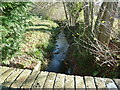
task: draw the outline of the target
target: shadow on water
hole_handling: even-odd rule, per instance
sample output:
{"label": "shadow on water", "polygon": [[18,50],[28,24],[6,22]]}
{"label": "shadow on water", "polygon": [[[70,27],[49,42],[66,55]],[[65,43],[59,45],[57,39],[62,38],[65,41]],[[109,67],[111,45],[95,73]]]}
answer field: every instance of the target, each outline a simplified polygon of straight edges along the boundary
{"label": "shadow on water", "polygon": [[65,61],[67,52],[68,50],[69,45],[65,36],[64,31],[61,31],[58,36],[58,39],[56,41],[56,45],[55,43],[56,46],[53,52],[53,55],[52,60],[50,64],[47,69],[47,71],[51,72],[64,73],[62,69],[64,66],[63,62]]}

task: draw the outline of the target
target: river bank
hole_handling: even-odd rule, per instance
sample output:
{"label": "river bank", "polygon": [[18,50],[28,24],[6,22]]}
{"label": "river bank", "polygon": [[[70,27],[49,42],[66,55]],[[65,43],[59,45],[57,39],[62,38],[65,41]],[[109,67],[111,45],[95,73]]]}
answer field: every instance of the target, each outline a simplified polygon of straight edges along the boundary
{"label": "river bank", "polygon": [[[69,42],[69,47],[67,57],[68,61],[69,59],[70,64],[71,74],[75,75],[88,76],[93,76],[104,77],[117,78],[115,77],[119,78],[120,76],[119,71],[119,67],[113,69],[113,70],[109,67],[105,66],[101,66],[95,62],[95,56],[92,52],[91,53],[89,49],[88,49],[84,47],[88,47],[89,45],[85,43],[83,37],[81,37],[85,34],[81,31],[84,30],[84,26],[83,23],[79,23],[82,24],[78,27],[69,27],[69,29],[66,28],[65,30],[67,38],[68,44]],[[113,46],[116,45],[118,47],[120,46],[116,44],[112,41],[114,40],[111,40],[108,48],[111,50],[117,50],[119,49]],[[116,56],[117,55],[119,56],[119,52],[118,55],[116,52]],[[116,59],[120,57],[116,57],[115,57]]]}
{"label": "river bank", "polygon": [[57,36],[59,32],[58,29],[59,25],[56,23],[50,20],[43,19],[36,16],[33,16],[30,21],[32,22],[31,26],[29,26],[26,30],[25,34],[24,35],[23,42],[21,44],[20,50],[17,52],[15,56],[13,56],[11,60],[8,60],[11,62],[6,65],[10,67],[11,67],[27,69],[31,69],[33,70],[36,65],[37,65],[40,60],[41,64],[41,70],[45,70],[48,66],[48,64],[51,60],[53,48],[55,47],[54,42],[55,44],[56,36]]}

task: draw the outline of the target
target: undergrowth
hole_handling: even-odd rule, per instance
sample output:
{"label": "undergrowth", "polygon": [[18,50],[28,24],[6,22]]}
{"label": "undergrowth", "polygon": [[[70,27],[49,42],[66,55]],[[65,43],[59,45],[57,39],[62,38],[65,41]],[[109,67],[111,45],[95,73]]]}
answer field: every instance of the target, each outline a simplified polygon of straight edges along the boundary
{"label": "undergrowth", "polygon": [[31,15],[30,16],[29,8],[31,7],[32,3],[28,2],[1,2],[0,5],[0,9],[1,13],[0,18],[0,36],[1,34],[0,41],[0,55],[1,53],[0,58],[0,65],[3,64],[8,64],[10,63],[9,60],[10,59],[14,56],[17,51],[19,50],[21,42],[22,42],[23,36],[26,28],[29,24],[29,21],[26,20],[29,19]]}
{"label": "undergrowth", "polygon": [[[58,32],[58,25],[52,21],[48,20],[43,20],[40,18],[36,16],[34,16],[28,21],[32,22],[31,25],[32,26],[27,27],[24,37],[25,37],[22,44],[21,43],[20,51],[17,55],[10,60],[11,65],[15,66],[16,65],[18,64],[19,69],[20,68],[24,68],[33,69],[34,67],[37,63],[37,61],[41,61],[42,64],[41,69],[41,70],[45,70],[48,65],[49,62],[51,58],[53,49],[55,45],[54,46],[56,35]],[[14,62],[15,61],[17,62]]]}
{"label": "undergrowth", "polygon": [[[108,64],[101,66],[95,61],[96,59],[96,54],[93,54],[95,53],[90,51],[95,49],[95,48],[90,46],[93,45],[89,42],[89,39],[87,39],[88,41],[86,42],[84,42],[84,34],[85,36],[83,29],[84,31],[84,25],[81,21],[80,25],[76,26],[68,27],[65,29],[67,38],[70,45],[68,54],[67,57],[68,55],[68,60],[70,60],[71,66],[72,74],[83,75],[97,76],[106,77],[116,78],[119,77],[119,67],[111,67],[113,66],[109,67],[107,66]],[[111,47],[112,46],[107,47],[111,50],[115,50],[114,49],[110,49]],[[119,56],[119,54],[115,54],[118,56]],[[94,41],[93,39],[93,43],[95,43]],[[104,59],[105,58],[101,59],[104,60]],[[117,60],[116,56],[115,57]],[[106,57],[105,55],[104,57]]]}

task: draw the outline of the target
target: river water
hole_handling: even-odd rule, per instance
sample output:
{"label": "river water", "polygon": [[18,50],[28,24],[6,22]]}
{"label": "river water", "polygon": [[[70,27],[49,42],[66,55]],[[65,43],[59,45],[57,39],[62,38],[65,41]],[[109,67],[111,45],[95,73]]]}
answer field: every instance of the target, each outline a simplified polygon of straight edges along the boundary
{"label": "river water", "polygon": [[61,31],[58,36],[58,39],[55,41],[57,41],[55,45],[56,45],[55,50],[54,48],[52,60],[48,67],[47,71],[54,72],[60,72],[58,73],[62,72],[61,69],[63,66],[63,61],[65,60],[69,45],[65,36],[64,31]]}

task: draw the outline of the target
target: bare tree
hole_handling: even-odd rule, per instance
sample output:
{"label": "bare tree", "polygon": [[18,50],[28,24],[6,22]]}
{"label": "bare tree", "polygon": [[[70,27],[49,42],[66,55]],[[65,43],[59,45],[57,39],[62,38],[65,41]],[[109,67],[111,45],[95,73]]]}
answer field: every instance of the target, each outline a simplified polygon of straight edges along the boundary
{"label": "bare tree", "polygon": [[92,2],[88,1],[90,2],[83,2],[84,7],[83,5],[84,17],[84,28],[85,36],[86,34],[89,38],[90,37],[92,32],[93,32],[94,26],[93,28],[94,24],[94,2],[90,1]]}
{"label": "bare tree", "polygon": [[76,24],[79,17],[80,13],[82,10],[82,3],[80,2],[63,2],[64,8],[66,14],[66,18],[69,24],[69,26],[75,26],[75,24]]}

